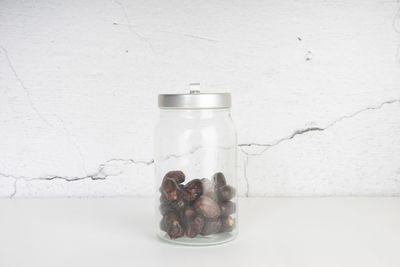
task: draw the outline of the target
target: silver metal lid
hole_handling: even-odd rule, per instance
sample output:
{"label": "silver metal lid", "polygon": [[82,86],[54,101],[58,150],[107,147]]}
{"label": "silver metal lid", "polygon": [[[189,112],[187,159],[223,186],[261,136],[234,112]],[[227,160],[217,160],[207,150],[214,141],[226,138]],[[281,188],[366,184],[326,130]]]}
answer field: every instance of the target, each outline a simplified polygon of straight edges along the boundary
{"label": "silver metal lid", "polygon": [[[223,108],[227,108],[231,107],[231,93],[202,93],[198,90],[190,90],[190,93],[186,94],[160,94],[158,97],[158,104],[159,108],[170,109],[204,109]],[[191,89],[194,87],[198,87],[198,84],[191,84]]]}

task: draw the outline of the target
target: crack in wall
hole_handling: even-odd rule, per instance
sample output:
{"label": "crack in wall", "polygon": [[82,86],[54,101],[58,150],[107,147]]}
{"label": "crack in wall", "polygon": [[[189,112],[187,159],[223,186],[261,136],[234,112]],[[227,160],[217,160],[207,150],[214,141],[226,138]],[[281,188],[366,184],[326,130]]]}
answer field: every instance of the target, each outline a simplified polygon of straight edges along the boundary
{"label": "crack in wall", "polygon": [[[204,37],[197,35],[189,34],[181,33],[181,36],[182,35],[189,38],[202,40],[212,42],[220,42],[217,40],[213,39],[205,37]],[[180,33],[174,33],[176,34],[180,34]]]}
{"label": "crack in wall", "polygon": [[[39,118],[49,126],[53,128],[54,126],[47,120],[46,120],[37,108],[34,103],[31,97],[30,91],[25,85],[21,78],[19,76],[8,55],[8,51],[2,46],[0,46],[0,50],[3,50],[5,57],[9,67],[11,70],[15,78],[18,82],[23,90],[24,90],[31,108],[36,113]],[[72,141],[72,136],[68,129],[66,128],[64,120],[56,114],[52,113],[51,115],[53,115],[60,123],[63,129],[67,136],[69,143],[75,147],[77,151],[80,156],[83,163],[83,168],[87,173],[85,166],[85,160],[83,156],[82,152],[77,144],[73,139]]]}
{"label": "crack in wall", "polygon": [[58,179],[63,180],[67,182],[71,182],[84,180],[88,179],[95,180],[104,180],[112,176],[118,176],[124,172],[124,168],[120,168],[117,172],[111,172],[106,169],[110,166],[116,162],[122,163],[124,167],[128,165],[138,164],[151,165],[154,163],[154,159],[148,160],[139,160],[129,159],[113,158],[99,165],[96,171],[91,174],[83,176],[74,177],[55,175],[45,175],[37,177],[33,177],[23,176],[11,174],[0,172],[0,176],[8,178],[12,178],[15,179],[13,193],[8,198],[13,198],[17,193],[17,184],[18,180],[32,181],[37,180],[45,180],[49,181]]}
{"label": "crack in wall", "polygon": [[[146,160],[140,160],[117,158],[112,158],[99,165],[97,169],[91,174],[83,176],[74,177],[55,175],[32,177],[14,175],[0,172],[0,176],[15,179],[13,193],[8,197],[13,198],[17,193],[17,186],[18,180],[22,179],[27,181],[38,180],[45,180],[49,181],[58,179],[70,182],[78,181],[87,179],[96,180],[104,180],[111,176],[117,176],[123,173],[125,166],[135,164],[143,164],[148,166],[154,164],[154,159]],[[395,99],[393,100],[385,101],[378,105],[364,108],[350,114],[338,118],[324,127],[312,127],[296,130],[289,136],[279,139],[271,144],[255,143],[248,143],[238,144],[239,150],[245,155],[244,164],[244,170],[243,174],[246,184],[246,191],[245,195],[247,198],[250,194],[250,186],[248,174],[247,172],[249,156],[258,156],[262,154],[270,148],[286,141],[293,139],[297,136],[310,132],[319,131],[323,131],[335,125],[341,121],[347,119],[352,118],[363,112],[370,110],[377,110],[388,104],[399,103],[400,105],[400,99]],[[199,146],[185,153],[176,155],[174,154],[167,155],[167,159],[172,158],[177,158],[192,154],[205,146]],[[247,147],[253,147],[251,146],[265,147],[265,149],[258,153],[249,153],[242,148]],[[122,169],[119,165],[119,170],[112,172],[106,169],[116,163],[122,164]],[[234,147],[225,147],[221,146],[222,149],[231,149]]]}
{"label": "crack in wall", "polygon": [[17,183],[19,179],[15,179],[13,185],[13,193],[8,197],[11,198],[12,198],[16,195],[17,191]]}
{"label": "crack in wall", "polygon": [[228,146],[230,147],[222,146],[197,146],[192,148],[188,151],[180,154],[169,154],[164,157],[162,157],[162,160],[168,160],[171,158],[179,158],[184,156],[193,154],[197,152],[198,150],[206,148],[213,148],[217,147],[217,148],[225,150],[229,150],[235,148],[235,146]]}
{"label": "crack in wall", "polygon": [[[200,40],[210,42],[217,43],[221,41],[214,39],[211,38],[198,35],[185,33],[170,31],[162,30],[158,30],[145,27],[146,31],[164,33],[173,35],[186,37],[188,38]],[[113,25],[118,25],[130,27],[143,27],[143,26],[125,23],[113,22]]]}
{"label": "crack in wall", "polygon": [[162,158],[163,162],[165,160],[168,160],[172,158],[180,158],[180,157],[188,155],[193,154],[202,148],[202,146],[199,146],[195,147],[191,149],[187,152],[185,152],[181,154],[169,154]]}
{"label": "crack in wall", "polygon": [[65,125],[65,121],[59,116],[55,114],[52,114],[54,117],[58,119],[67,137],[69,143],[74,147],[75,147],[81,159],[82,163],[82,167],[86,174],[88,173],[86,167],[86,162],[82,152],[76,141],[72,138],[72,134],[71,133]]}
{"label": "crack in wall", "polygon": [[145,42],[147,44],[154,54],[157,54],[153,46],[147,38],[140,34],[136,31],[133,28],[128,15],[126,7],[120,2],[119,1],[115,1],[113,2],[120,6],[123,12],[129,31],[141,40]]}
{"label": "crack in wall", "polygon": [[392,100],[385,101],[376,106],[372,106],[364,108],[347,115],[342,116],[328,124],[324,127],[312,127],[300,129],[295,130],[291,135],[281,138],[274,142],[270,143],[246,143],[238,144],[239,147],[253,147],[251,146],[260,147],[266,147],[262,151],[255,153],[251,153],[241,149],[243,153],[249,156],[259,156],[261,155],[271,148],[282,143],[293,139],[297,136],[310,132],[320,131],[324,131],[332,127],[343,120],[348,119],[355,117],[361,113],[371,110],[376,110],[380,109],[384,106],[389,104],[398,103],[400,104],[400,99],[394,99]]}
{"label": "crack in wall", "polygon": [[3,50],[7,63],[15,78],[18,82],[23,90],[24,90],[28,100],[29,104],[32,109],[41,120],[46,124],[51,127],[53,127],[53,125],[48,121],[47,121],[37,108],[32,99],[31,94],[29,90],[25,85],[21,78],[19,76],[16,70],[13,65],[8,53],[7,49],[2,46],[0,46],[0,49]]}

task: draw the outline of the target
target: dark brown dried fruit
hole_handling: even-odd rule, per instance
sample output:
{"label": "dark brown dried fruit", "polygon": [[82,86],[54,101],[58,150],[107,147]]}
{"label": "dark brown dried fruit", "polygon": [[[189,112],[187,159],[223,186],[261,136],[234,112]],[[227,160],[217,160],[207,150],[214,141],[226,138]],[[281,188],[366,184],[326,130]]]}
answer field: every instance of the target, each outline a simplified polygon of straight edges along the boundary
{"label": "dark brown dried fruit", "polygon": [[198,231],[197,233],[191,223],[190,221],[186,226],[186,228],[185,235],[190,238],[194,238],[198,233]]}
{"label": "dark brown dried fruit", "polygon": [[164,217],[164,219],[165,225],[169,225],[171,223],[175,220],[179,220],[179,217],[177,213],[175,212],[171,212],[167,213]]}
{"label": "dark brown dried fruit", "polygon": [[227,201],[220,203],[221,215],[222,216],[227,216],[231,214],[235,213],[236,209],[236,206],[234,202],[230,201]]}
{"label": "dark brown dried fruit", "polygon": [[219,206],[217,202],[216,202],[212,199],[206,196],[201,196],[195,201],[194,206],[197,212],[207,218],[216,218],[220,216],[221,215],[221,211]]}
{"label": "dark brown dried fruit", "polygon": [[170,206],[168,202],[160,204],[159,209],[160,213],[163,215],[164,215],[169,212],[170,212],[175,210]]}
{"label": "dark brown dried fruit", "polygon": [[174,212],[170,212],[166,214],[165,214],[163,219],[164,223],[165,230],[170,237],[171,239],[175,239],[184,235],[184,231],[180,221],[179,220],[179,216]]}
{"label": "dark brown dried fruit", "polygon": [[183,215],[185,220],[188,221],[192,219],[196,214],[195,210],[192,208],[191,207],[187,207],[184,212]]}
{"label": "dark brown dried fruit", "polygon": [[192,201],[196,199],[203,193],[203,189],[201,181],[198,179],[194,179],[186,184],[182,193],[182,197],[187,201]]}
{"label": "dark brown dried fruit", "polygon": [[235,196],[236,192],[236,191],[233,187],[229,185],[226,185],[219,188],[219,200],[223,201],[227,201],[231,199]]}
{"label": "dark brown dried fruit", "polygon": [[160,199],[160,212],[164,215],[160,225],[160,229],[166,232],[173,239],[181,237],[185,235],[191,239],[199,234],[204,235],[216,234],[225,231],[231,231],[235,226],[234,220],[230,215],[236,213],[236,204],[230,200],[235,196],[235,188],[226,184],[226,179],[222,173],[215,173],[212,180],[206,178],[190,180],[185,186],[181,183],[185,181],[185,176],[183,172],[179,171],[170,171],[165,176],[162,182],[160,189],[161,194]]}
{"label": "dark brown dried fruit", "polygon": [[227,184],[226,181],[224,174],[220,172],[216,173],[215,173],[213,177],[213,180],[216,187],[219,188],[226,185]]}
{"label": "dark brown dried fruit", "polygon": [[160,199],[160,203],[166,203],[168,200],[164,197],[165,196],[161,194],[160,197],[159,201]]}
{"label": "dark brown dried fruit", "polygon": [[185,228],[186,228],[189,222],[193,220],[193,219],[197,214],[193,207],[186,207],[182,213],[181,211],[181,214],[182,222]]}
{"label": "dark brown dried fruit", "polygon": [[203,228],[201,232],[201,235],[209,235],[218,233],[221,231],[222,223],[221,219],[219,218],[211,220],[206,220],[206,221]]}
{"label": "dark brown dried fruit", "polygon": [[235,226],[235,222],[233,218],[230,216],[226,216],[228,217],[222,217],[221,221],[222,221],[221,231],[228,232],[232,231]]}
{"label": "dark brown dried fruit", "polygon": [[204,217],[200,216],[202,215],[197,215],[195,218],[188,222],[186,230],[186,234],[189,238],[193,238],[194,237],[202,231],[205,222]]}
{"label": "dark brown dried fruit", "polygon": [[170,206],[177,211],[182,211],[185,207],[185,203],[182,199],[178,199],[178,200],[171,202],[170,201]]}
{"label": "dark brown dried fruit", "polygon": [[164,180],[167,177],[173,180],[177,183],[180,184],[178,183],[183,183],[185,180],[185,174],[181,171],[171,171],[169,172],[165,175]]}
{"label": "dark brown dried fruit", "polygon": [[161,190],[163,194],[168,201],[172,201],[177,200],[180,193],[180,189],[178,185],[175,180],[167,177],[164,177],[161,188]]}

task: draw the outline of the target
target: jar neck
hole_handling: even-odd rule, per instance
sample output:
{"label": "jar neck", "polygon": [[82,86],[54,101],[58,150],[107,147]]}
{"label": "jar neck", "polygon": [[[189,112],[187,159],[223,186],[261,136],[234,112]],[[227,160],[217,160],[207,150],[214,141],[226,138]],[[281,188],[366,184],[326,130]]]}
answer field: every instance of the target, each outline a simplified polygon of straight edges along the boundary
{"label": "jar neck", "polygon": [[222,108],[220,109],[160,109],[160,118],[173,117],[177,118],[194,119],[206,119],[220,117],[229,117],[230,115],[230,108]]}

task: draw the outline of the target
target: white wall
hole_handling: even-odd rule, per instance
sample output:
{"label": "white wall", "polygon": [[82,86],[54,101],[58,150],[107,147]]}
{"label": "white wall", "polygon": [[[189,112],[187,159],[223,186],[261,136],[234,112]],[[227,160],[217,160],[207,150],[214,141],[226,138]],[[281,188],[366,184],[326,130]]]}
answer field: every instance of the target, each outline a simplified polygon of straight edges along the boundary
{"label": "white wall", "polygon": [[212,92],[230,91],[233,95],[233,116],[238,128],[240,194],[249,196],[344,195],[400,195],[400,1],[244,1],[131,1],[127,0],[109,1],[6,1],[0,0],[0,197],[92,196],[151,195],[153,189],[152,132],[157,116],[156,97],[158,93],[185,92],[189,82],[201,82],[203,91]]}

